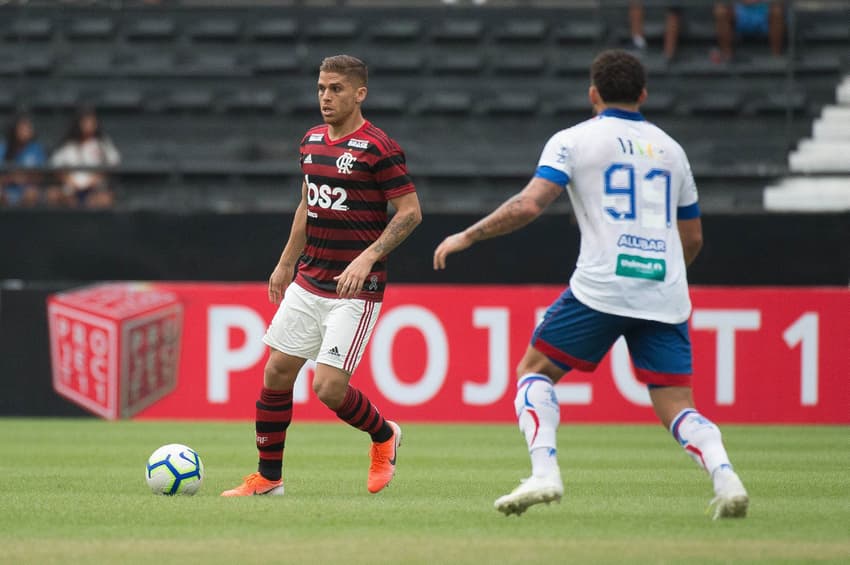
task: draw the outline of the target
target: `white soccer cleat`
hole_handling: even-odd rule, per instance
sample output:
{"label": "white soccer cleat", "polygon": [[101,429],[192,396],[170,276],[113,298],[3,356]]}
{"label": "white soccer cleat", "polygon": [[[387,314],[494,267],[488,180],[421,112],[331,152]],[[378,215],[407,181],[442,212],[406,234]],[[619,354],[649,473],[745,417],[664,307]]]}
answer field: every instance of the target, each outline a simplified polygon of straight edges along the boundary
{"label": "white soccer cleat", "polygon": [[709,504],[709,509],[714,508],[713,519],[724,518],[742,518],[746,516],[749,503],[748,495],[738,475],[730,468],[724,466],[714,472],[715,496]]}
{"label": "white soccer cleat", "polygon": [[520,485],[510,493],[497,499],[494,504],[495,508],[506,515],[516,514],[520,515],[531,506],[540,503],[549,503],[553,501],[559,502],[564,492],[563,485],[559,470],[541,478],[533,476],[522,480]]}

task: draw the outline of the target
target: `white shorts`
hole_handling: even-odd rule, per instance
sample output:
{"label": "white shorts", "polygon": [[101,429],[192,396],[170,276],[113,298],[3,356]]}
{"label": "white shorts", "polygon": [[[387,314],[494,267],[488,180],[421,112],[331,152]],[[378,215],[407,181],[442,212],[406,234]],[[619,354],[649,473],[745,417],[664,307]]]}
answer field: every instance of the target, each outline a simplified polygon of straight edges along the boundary
{"label": "white shorts", "polygon": [[287,288],[283,299],[263,339],[265,344],[288,355],[308,359],[338,368],[349,374],[353,373],[360,361],[376,322],[382,303],[357,299],[340,299],[322,297],[309,292],[297,284],[292,282]]}

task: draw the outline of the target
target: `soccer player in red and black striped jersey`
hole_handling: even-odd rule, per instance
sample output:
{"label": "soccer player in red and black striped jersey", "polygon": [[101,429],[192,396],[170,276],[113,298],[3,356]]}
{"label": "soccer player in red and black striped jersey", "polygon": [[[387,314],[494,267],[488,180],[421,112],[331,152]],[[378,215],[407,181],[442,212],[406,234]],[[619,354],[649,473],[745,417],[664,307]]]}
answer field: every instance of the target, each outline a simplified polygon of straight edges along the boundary
{"label": "soccer player in red and black striped jersey", "polygon": [[[319,68],[318,101],[324,123],[308,130],[301,142],[300,159],[303,176],[301,201],[296,211],[287,243],[268,283],[269,301],[280,305],[263,340],[270,348],[261,394],[256,406],[256,445],[259,452],[258,471],[246,477],[241,485],[224,492],[222,496],[283,495],[282,471],[286,432],[292,418],[292,393],[296,377],[308,358],[316,361],[313,389],[319,399],[345,422],[369,434],[372,441],[367,487],[373,494],[384,488],[394,476],[397,450],[401,440],[401,429],[395,422],[385,419],[367,397],[348,383],[361,358],[377,319],[385,286],[387,257],[421,222],[421,211],[414,185],[407,171],[404,153],[394,140],[363,117],[360,106],[367,96],[368,69],[362,61],[346,54],[325,58]],[[396,211],[388,220],[388,202]]]}

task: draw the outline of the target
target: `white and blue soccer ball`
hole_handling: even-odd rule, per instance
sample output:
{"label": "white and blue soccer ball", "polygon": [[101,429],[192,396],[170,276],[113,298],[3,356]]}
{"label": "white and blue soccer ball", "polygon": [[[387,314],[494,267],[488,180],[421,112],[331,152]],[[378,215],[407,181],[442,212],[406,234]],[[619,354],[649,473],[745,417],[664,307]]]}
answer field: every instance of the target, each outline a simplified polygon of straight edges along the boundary
{"label": "white and blue soccer ball", "polygon": [[193,495],[201,488],[205,475],[203,462],[196,451],[182,444],[168,444],[160,447],[154,451],[148,459],[146,467],[146,481],[154,494],[163,495]]}

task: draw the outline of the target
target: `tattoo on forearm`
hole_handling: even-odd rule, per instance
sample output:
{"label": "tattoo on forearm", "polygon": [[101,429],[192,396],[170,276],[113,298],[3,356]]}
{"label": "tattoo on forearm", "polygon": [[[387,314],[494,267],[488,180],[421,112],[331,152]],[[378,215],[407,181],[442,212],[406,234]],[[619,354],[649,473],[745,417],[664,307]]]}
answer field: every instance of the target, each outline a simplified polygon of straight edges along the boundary
{"label": "tattoo on forearm", "polygon": [[387,254],[397,247],[411,233],[418,223],[412,215],[402,215],[396,214],[389,223],[382,234],[376,242],[374,250],[382,256]]}
{"label": "tattoo on forearm", "polygon": [[533,219],[528,212],[528,208],[525,202],[526,198],[523,194],[517,194],[504,203],[492,213],[471,227],[471,231],[476,241],[486,239],[511,232],[527,224]]}

